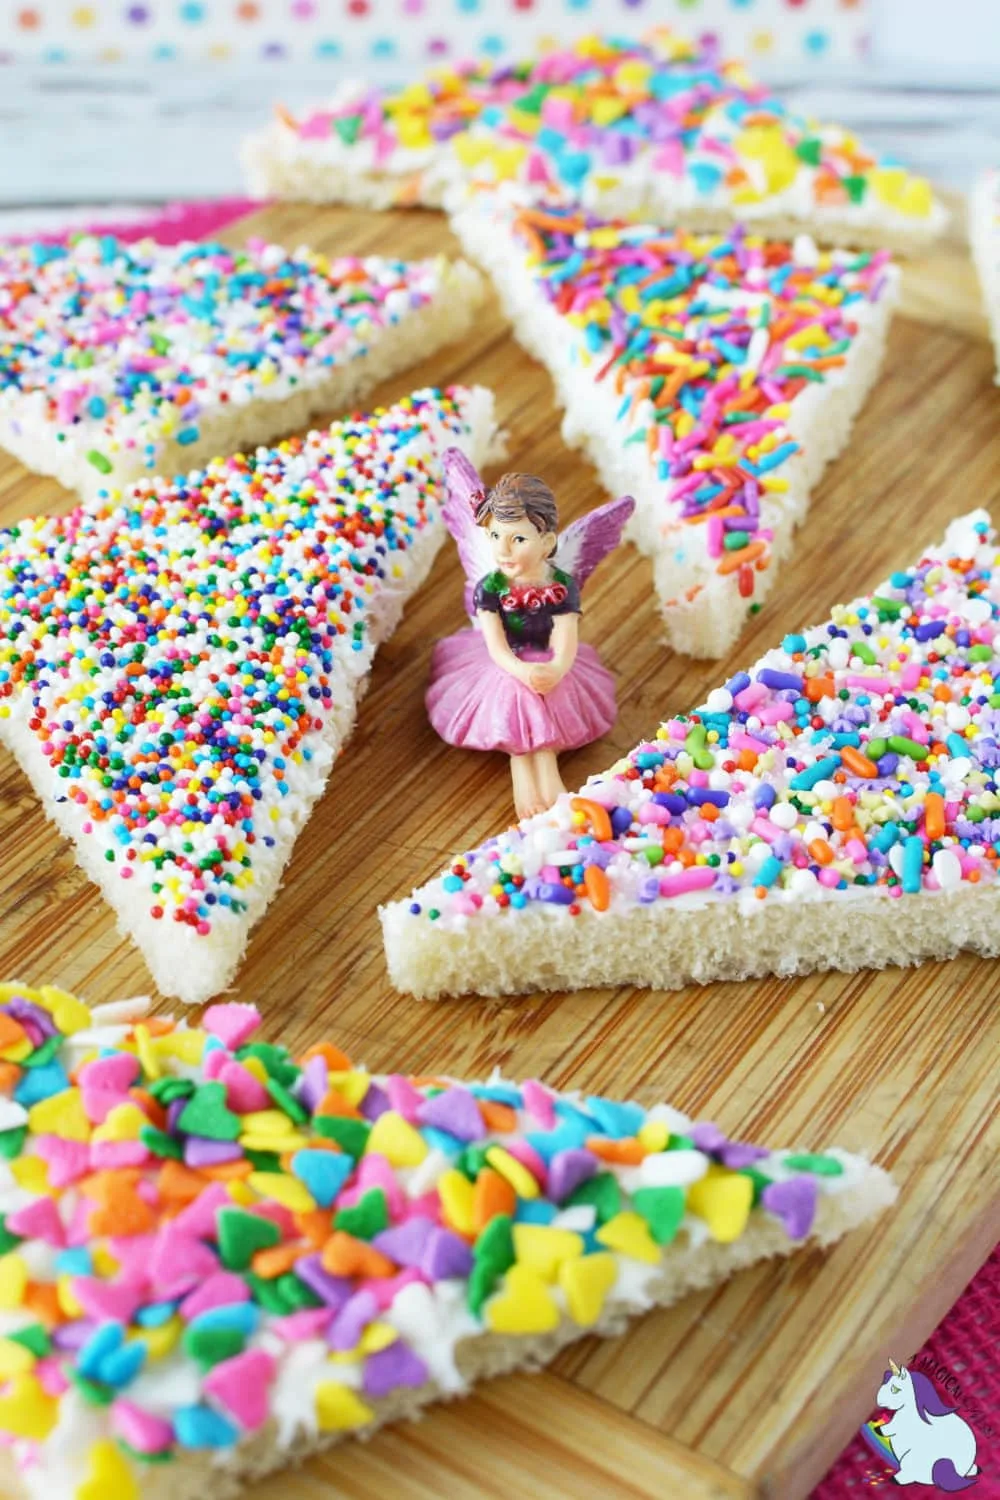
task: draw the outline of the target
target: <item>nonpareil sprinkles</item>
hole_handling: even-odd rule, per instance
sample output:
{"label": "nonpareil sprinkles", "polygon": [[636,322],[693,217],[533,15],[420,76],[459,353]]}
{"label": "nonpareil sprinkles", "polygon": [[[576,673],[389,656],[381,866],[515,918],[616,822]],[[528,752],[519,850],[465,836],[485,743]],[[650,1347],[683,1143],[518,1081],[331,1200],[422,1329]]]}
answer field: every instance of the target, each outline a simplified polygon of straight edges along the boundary
{"label": "nonpareil sprinkles", "polygon": [[440,449],[468,437],[468,389],[419,392],[395,405],[253,454],[219,459],[175,482],[141,481],[119,503],[94,499],[62,518],[36,517],[0,534],[0,735],[27,734],[51,778],[47,790],[80,812],[80,837],[125,881],[133,881],[151,916],[207,936],[228,917],[245,912],[259,865],[290,828],[289,813],[330,720],[348,714],[374,649],[371,615],[398,580],[402,557],[440,523]]}
{"label": "nonpareil sprinkles", "polygon": [[458,859],[409,908],[413,920],[457,927],[489,917],[511,920],[526,908],[576,916],[672,902],[679,908],[732,899],[751,906],[867,895],[893,899],[954,893],[996,883],[1000,837],[1000,555],[985,511],[954,522],[942,547],[893,575],[871,595],[835,609],[828,623],[789,635],[750,669],[713,690],[699,710],[670,719],[625,759],[543,814]]}
{"label": "nonpareil sprinkles", "polygon": [[160,450],[168,440],[185,447],[201,440],[201,422],[251,402],[282,397],[365,352],[375,333],[430,302],[440,281],[433,262],[409,264],[384,258],[328,257],[303,249],[294,254],[256,239],[241,251],[210,243],[165,247],[148,240],[131,246],[110,237],[81,236],[66,245],[0,245],[0,415],[24,442],[43,431],[73,442],[99,474],[111,475],[121,454],[139,458],[146,470],[157,470]]}
{"label": "nonpareil sprinkles", "polygon": [[768,566],[772,534],[761,512],[761,500],[789,489],[783,469],[800,448],[788,425],[796,400],[815,387],[840,378],[863,312],[885,292],[888,252],[820,251],[809,241],[787,244],[735,230],[724,236],[610,222],[576,209],[547,204],[520,211],[513,225],[539,289],[575,332],[572,353],[621,399],[617,411],[623,442],[642,444],[662,486],[662,524],[700,527],[709,563],[720,575],[735,575],[741,596],[753,598],[755,574]]}
{"label": "nonpareil sprinkles", "polygon": [[485,1333],[515,1339],[598,1324],[609,1307],[642,1308],[672,1247],[725,1246],[764,1226],[772,1249],[808,1236],[823,1198],[845,1191],[870,1168],[845,1153],[779,1153],[731,1140],[713,1124],[694,1124],[676,1110],[556,1092],[538,1082],[465,1084],[446,1078],[371,1074],[327,1041],[296,1054],[259,1038],[256,1008],[235,1002],[210,1006],[196,1029],[148,1014],[146,1001],[125,1001],[93,1010],[57,987],[0,986],[0,1433],[34,1496],[67,1473],[66,1495],[139,1500],[148,1468],[199,1453],[226,1454],[274,1421],[274,1447],[365,1429],[406,1390],[453,1393],[466,1389],[461,1348]]}

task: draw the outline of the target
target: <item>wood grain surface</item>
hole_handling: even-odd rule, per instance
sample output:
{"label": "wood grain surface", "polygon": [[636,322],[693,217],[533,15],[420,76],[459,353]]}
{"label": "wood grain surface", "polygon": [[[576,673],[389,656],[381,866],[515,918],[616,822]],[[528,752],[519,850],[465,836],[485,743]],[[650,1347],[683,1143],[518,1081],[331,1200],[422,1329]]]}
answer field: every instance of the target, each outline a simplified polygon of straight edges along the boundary
{"label": "wood grain surface", "polygon": [[[502,827],[511,814],[504,761],[444,747],[427,725],[421,702],[432,640],[461,624],[461,573],[449,548],[378,660],[355,734],[294,854],[282,889],[254,936],[233,994],[262,1004],[269,1034],[295,1048],[329,1034],[371,1068],[481,1077],[491,1069],[651,1102],[663,1098],[735,1135],[818,1149],[834,1144],[868,1153],[894,1173],[902,1191],[895,1210],[828,1253],[808,1252],[742,1273],[724,1288],[646,1317],[618,1341],[581,1340],[542,1375],[499,1379],[463,1401],[252,1489],[253,1500],[313,1500],[378,1493],[400,1500],[440,1497],[683,1497],[687,1500],[803,1500],[868,1413],[887,1358],[914,1354],[1000,1236],[998,1089],[1000,968],[969,957],[912,970],[719,985],[671,993],[613,990],[497,1001],[420,1004],[394,995],[386,978],[375,908],[433,873],[448,856]],[[903,309],[892,328],[885,377],[859,420],[851,448],[825,476],[791,564],[730,660],[714,666],[669,655],[658,637],[648,561],[626,547],[603,566],[588,590],[584,630],[619,677],[621,719],[608,739],[564,759],[573,785],[626,751],[664,717],[686,708],[789,630],[822,618],[834,602],[870,588],[940,535],[949,519],[979,504],[1000,512],[1000,397],[958,217],[948,241],[925,262],[906,267]],[[15,764],[0,755],[0,975],[60,983],[96,1003],[149,988],[143,963],[40,810]],[[429,382],[478,381],[494,387],[516,467],[544,474],[559,494],[564,522],[602,498],[590,468],[562,445],[548,378],[510,339],[492,303],[472,339],[386,384],[379,400]],[[441,217],[426,213],[369,214],[283,205],[228,232],[234,242],[252,227],[290,246],[417,255],[454,248]],[[0,523],[71,504],[64,491],[0,456]]]}

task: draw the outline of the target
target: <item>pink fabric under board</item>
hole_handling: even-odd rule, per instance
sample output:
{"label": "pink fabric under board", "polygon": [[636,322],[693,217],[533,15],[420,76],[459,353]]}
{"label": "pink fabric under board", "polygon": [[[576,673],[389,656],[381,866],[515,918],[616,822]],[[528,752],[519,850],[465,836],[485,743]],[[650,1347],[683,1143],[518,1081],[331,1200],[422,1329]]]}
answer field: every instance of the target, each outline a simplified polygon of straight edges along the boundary
{"label": "pink fabric under board", "polygon": [[263,202],[242,198],[228,198],[215,200],[181,201],[150,209],[149,213],[140,217],[130,215],[120,221],[115,220],[113,209],[109,209],[107,220],[98,213],[90,223],[70,225],[63,229],[47,229],[35,234],[16,234],[13,239],[58,243],[65,241],[71,234],[90,233],[113,235],[127,244],[149,237],[164,245],[175,245],[185,241],[203,239],[217,232],[233,222],[266,206]]}
{"label": "pink fabric under board", "polygon": [[[974,1500],[1000,1500],[1000,1245],[920,1351],[885,1351],[930,1376],[943,1398],[969,1423],[977,1437],[977,1461],[981,1474],[973,1486],[961,1492]],[[847,1447],[836,1464],[812,1494],[811,1500],[857,1500],[881,1492],[886,1496],[905,1493],[918,1500],[943,1493],[934,1487],[919,1485],[903,1490],[895,1484],[889,1467],[875,1457],[859,1434]]]}

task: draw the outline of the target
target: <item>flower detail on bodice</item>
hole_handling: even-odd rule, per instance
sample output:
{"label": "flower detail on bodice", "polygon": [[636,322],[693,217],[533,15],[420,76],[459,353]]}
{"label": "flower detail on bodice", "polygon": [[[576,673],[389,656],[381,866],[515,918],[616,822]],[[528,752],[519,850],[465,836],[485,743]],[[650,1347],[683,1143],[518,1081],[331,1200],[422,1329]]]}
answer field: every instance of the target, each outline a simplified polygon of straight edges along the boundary
{"label": "flower detail on bodice", "polygon": [[561,582],[555,581],[541,584],[509,585],[506,592],[500,598],[501,609],[506,612],[525,610],[531,613],[536,613],[544,607],[558,606],[567,599],[568,590]]}

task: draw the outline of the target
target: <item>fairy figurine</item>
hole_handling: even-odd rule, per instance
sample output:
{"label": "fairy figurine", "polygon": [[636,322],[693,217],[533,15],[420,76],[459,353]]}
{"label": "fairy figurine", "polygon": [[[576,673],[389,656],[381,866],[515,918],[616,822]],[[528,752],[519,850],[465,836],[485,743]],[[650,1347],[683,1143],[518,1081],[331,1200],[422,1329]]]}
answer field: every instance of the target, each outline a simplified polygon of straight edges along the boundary
{"label": "fairy figurine", "polygon": [[578,638],[581,589],[598,563],[615,548],[635,503],[627,496],[603,505],[557,534],[557,504],[551,489],[537,476],[508,472],[488,490],[460,449],[449,449],[444,456],[447,493],[442,516],[457,545],[467,582],[464,601],[475,626],[439,641],[434,649],[426,703],[431,725],[448,744],[477,750],[505,752],[510,757],[516,813],[523,818],[548,809],[565,789],[559,776],[557,754],[589,743],[610,730],[616,719],[615,682],[594,649]]}

